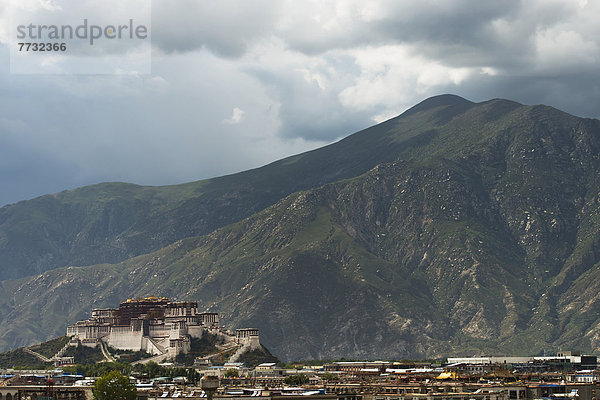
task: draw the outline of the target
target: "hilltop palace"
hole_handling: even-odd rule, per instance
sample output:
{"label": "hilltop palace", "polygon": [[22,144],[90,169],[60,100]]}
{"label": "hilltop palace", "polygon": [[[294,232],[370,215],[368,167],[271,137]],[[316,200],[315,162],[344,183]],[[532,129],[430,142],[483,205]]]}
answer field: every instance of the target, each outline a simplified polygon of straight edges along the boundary
{"label": "hilltop palace", "polygon": [[208,312],[199,312],[197,302],[184,301],[176,302],[163,297],[146,297],[148,298],[130,299],[120,303],[118,309],[93,309],[90,319],[78,322],[67,327],[67,335],[72,337],[71,345],[81,345],[91,347],[101,346],[105,343],[114,348],[122,350],[144,351],[158,356],[173,357],[181,353],[188,353],[191,348],[191,338],[201,338],[204,332],[215,334],[225,339],[225,341],[238,348],[238,353],[260,347],[258,329],[237,329],[235,333],[220,327],[218,313]]}

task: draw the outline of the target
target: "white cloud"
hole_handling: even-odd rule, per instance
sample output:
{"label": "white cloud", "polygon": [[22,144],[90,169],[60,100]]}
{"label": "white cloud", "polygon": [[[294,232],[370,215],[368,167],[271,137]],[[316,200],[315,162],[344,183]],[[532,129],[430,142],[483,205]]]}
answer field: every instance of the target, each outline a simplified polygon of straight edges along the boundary
{"label": "white cloud", "polygon": [[458,86],[463,80],[467,79],[472,70],[468,68],[455,68],[444,66],[437,61],[429,60],[417,54],[408,46],[402,45],[390,46],[362,49],[351,52],[361,71],[354,84],[341,91],[339,97],[342,104],[346,107],[353,110],[368,110],[373,113],[372,120],[379,122],[383,119],[388,119],[393,113],[397,114],[414,104],[417,99],[428,93],[438,93],[437,87]]}
{"label": "white cloud", "polygon": [[235,107],[232,112],[232,116],[228,119],[223,120],[222,122],[226,124],[238,124],[242,121],[244,117],[245,111],[237,107]]}
{"label": "white cloud", "polygon": [[590,38],[586,39],[578,32],[571,29],[565,30],[558,27],[554,27],[548,29],[540,30],[536,33],[535,40],[537,61],[536,62],[538,68],[547,71],[566,72],[573,69],[577,70],[593,64],[597,64],[600,59],[599,45]]}

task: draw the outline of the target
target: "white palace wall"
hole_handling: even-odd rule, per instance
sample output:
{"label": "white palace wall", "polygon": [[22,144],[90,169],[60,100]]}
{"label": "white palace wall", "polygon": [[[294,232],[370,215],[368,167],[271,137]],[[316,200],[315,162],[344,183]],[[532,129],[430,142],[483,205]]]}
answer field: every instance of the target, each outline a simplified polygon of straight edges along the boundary
{"label": "white palace wall", "polygon": [[123,350],[132,350],[137,351],[143,348],[142,338],[143,338],[143,330],[134,331],[128,326],[113,326],[109,335],[105,339],[109,345],[115,348]]}

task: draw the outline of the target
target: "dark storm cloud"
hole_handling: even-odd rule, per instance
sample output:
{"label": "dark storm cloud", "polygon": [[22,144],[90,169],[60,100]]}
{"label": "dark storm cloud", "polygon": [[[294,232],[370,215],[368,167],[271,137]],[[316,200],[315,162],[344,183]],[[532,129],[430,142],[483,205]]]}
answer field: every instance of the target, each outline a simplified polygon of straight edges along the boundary
{"label": "dark storm cloud", "polygon": [[600,111],[598,107],[600,103],[600,83],[594,70],[581,75],[567,75],[559,77],[551,76],[542,76],[536,77],[524,76],[518,77],[514,76],[508,77],[504,76],[479,78],[470,80],[460,87],[460,95],[475,101],[484,101],[490,99],[488,93],[495,93],[496,97],[513,100],[527,105],[543,104],[550,105],[561,110],[580,117],[600,116]]}
{"label": "dark storm cloud", "polygon": [[254,41],[265,35],[269,35],[276,20],[279,2],[271,0],[258,0],[245,2],[226,0],[216,2],[202,1],[188,1],[154,0],[152,4],[152,20],[153,44],[158,48],[166,53],[177,52],[185,52],[205,48],[223,57],[240,57]]}
{"label": "dark storm cloud", "polygon": [[[6,24],[0,24],[0,120],[0,203],[103,180],[122,180],[145,184],[166,184],[193,180],[258,166],[284,156],[313,148],[395,115],[427,97],[442,93],[456,93],[477,102],[499,97],[530,104],[546,103],[579,116],[600,117],[600,85],[597,78],[600,61],[600,3],[582,0],[435,1],[431,0],[316,0],[190,1],[152,0],[153,76],[19,76],[9,75]],[[6,7],[0,4],[0,15],[6,22]]]}
{"label": "dark storm cloud", "polygon": [[[236,66],[206,53],[171,54],[158,60],[153,65],[154,76],[122,75],[117,76],[11,75],[5,70],[0,72],[0,205],[44,194],[102,181],[125,181],[143,184],[172,184],[217,176],[250,168],[322,144],[285,143],[275,136],[276,124],[274,116],[265,111],[270,103],[257,84],[245,74],[236,72]],[[235,107],[247,113],[239,124],[223,124]],[[7,61],[6,46],[0,45],[0,56]]]}
{"label": "dark storm cloud", "polygon": [[576,4],[554,3],[549,2],[542,7],[534,7],[536,2],[509,1],[511,2],[470,2],[472,7],[466,4],[446,14],[434,13],[431,18],[420,18],[419,23],[398,29],[398,25],[391,24],[388,33],[404,38],[407,43],[413,42],[418,45],[421,54],[451,66],[478,66],[487,65],[516,71],[535,61],[537,51],[536,46],[536,37],[542,31],[567,21],[578,8]]}
{"label": "dark storm cloud", "polygon": [[311,21],[308,15],[302,22],[310,28],[304,31],[299,25],[290,27],[283,33],[292,48],[312,54],[338,48],[350,48],[358,46],[400,43],[419,43],[423,45],[439,45],[483,47],[489,44],[490,38],[489,26],[496,20],[506,17],[512,17],[520,9],[520,1],[510,0],[502,2],[484,2],[462,1],[445,2],[429,1],[381,2],[383,10],[371,19],[356,9],[340,21],[338,29],[325,29],[319,21]]}
{"label": "dark storm cloud", "polygon": [[[320,54],[330,50],[395,43],[425,43],[454,45],[459,44],[483,47],[490,42],[488,26],[496,20],[506,17],[513,18],[521,8],[521,1],[509,0],[502,2],[476,2],[463,0],[454,2],[418,1],[345,2],[324,2],[312,1],[298,2],[266,0],[257,0],[249,2],[232,1],[210,2],[175,2],[164,0],[154,0],[152,4],[153,10],[153,43],[165,52],[180,51],[189,51],[206,48],[220,55],[231,57],[241,57],[256,40],[272,37],[279,37],[292,49],[308,54]],[[380,4],[380,15],[368,16],[369,4]]]}
{"label": "dark storm cloud", "polygon": [[90,176],[80,176],[77,165],[71,164],[66,160],[55,159],[50,155],[29,149],[24,146],[20,146],[14,143],[7,143],[0,140],[0,157],[2,161],[0,165],[0,205],[8,204],[35,197],[45,193],[55,193],[63,190],[70,189],[90,183]]}

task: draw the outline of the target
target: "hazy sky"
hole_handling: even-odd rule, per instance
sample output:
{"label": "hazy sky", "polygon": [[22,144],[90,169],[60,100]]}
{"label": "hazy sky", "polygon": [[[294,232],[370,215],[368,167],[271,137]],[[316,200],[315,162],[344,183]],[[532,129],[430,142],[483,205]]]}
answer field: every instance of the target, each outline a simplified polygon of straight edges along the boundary
{"label": "hazy sky", "polygon": [[[477,102],[499,97],[530,104],[544,103],[583,117],[600,117],[600,2],[581,0],[466,1],[414,0],[351,1],[263,0],[156,0],[152,2],[152,75],[15,75],[9,73],[7,0],[0,1],[0,205],[101,181],[124,181],[153,185],[185,182],[225,174],[263,165],[276,159],[319,146],[396,115],[429,96],[451,92]],[[26,0],[49,4],[53,0]]]}

